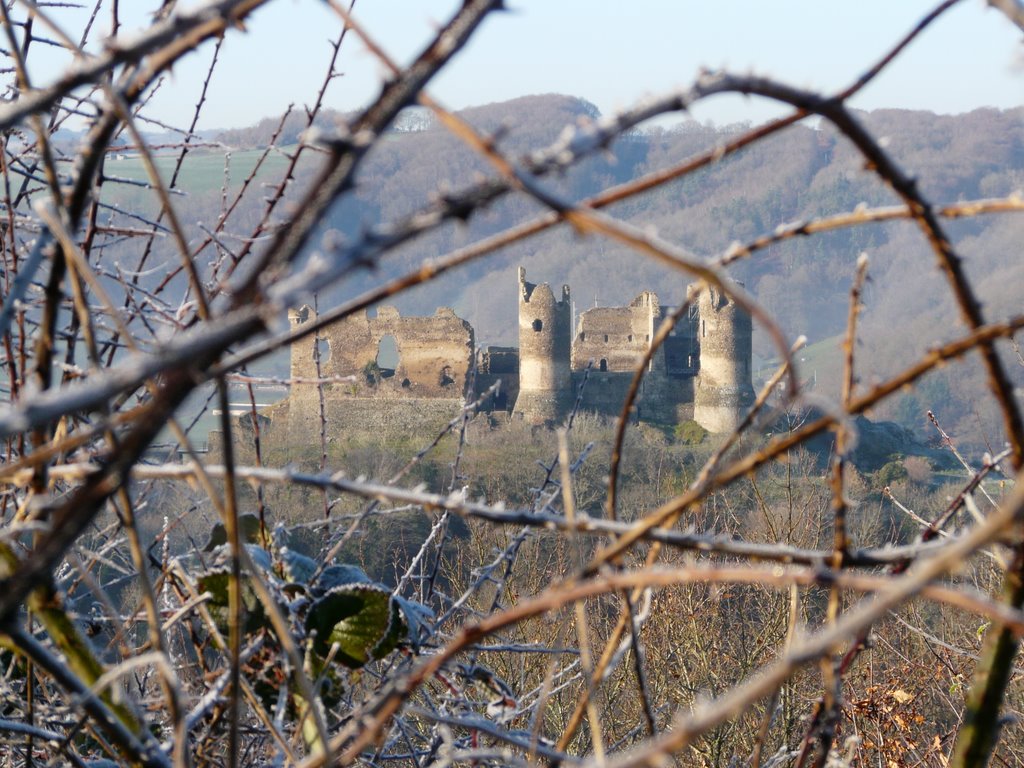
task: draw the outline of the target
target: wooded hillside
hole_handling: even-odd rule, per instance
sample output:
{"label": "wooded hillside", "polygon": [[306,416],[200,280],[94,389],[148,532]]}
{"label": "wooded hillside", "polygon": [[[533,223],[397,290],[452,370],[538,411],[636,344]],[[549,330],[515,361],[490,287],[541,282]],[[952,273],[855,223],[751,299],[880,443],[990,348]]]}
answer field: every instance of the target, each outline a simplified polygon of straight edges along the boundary
{"label": "wooded hillside", "polygon": [[[824,343],[802,373],[834,396],[838,391],[840,333],[846,322],[849,285],[858,256],[864,252],[871,258],[872,278],[864,293],[862,377],[891,375],[906,359],[952,337],[954,308],[944,291],[941,271],[911,224],[904,221],[843,228],[811,238],[791,237],[731,266],[731,271],[792,335]],[[854,147],[833,128],[799,124],[679,180],[610,208],[615,215],[650,228],[697,255],[710,259],[783,227],[824,215],[896,204],[895,196],[868,170]],[[511,246],[399,300],[404,310],[426,314],[448,304],[474,325],[480,343],[516,344],[515,267],[524,264],[532,278],[570,285],[579,309],[628,303],[641,289],[655,289],[664,303],[680,302],[686,280],[623,246],[560,229]],[[1024,188],[1024,110],[985,109],[955,116],[894,109],[858,114],[938,205],[1009,195]],[[330,226],[349,239],[374,225],[412,213],[423,199],[446,189],[457,189],[486,171],[486,162],[422,111],[413,110],[371,153],[357,183],[356,194],[331,213]],[[714,149],[749,129],[747,125],[715,126],[686,121],[670,128],[641,128],[621,136],[602,154],[579,163],[553,183],[560,192],[579,201],[607,187]],[[988,310],[998,317],[1018,307],[1024,266],[1018,246],[1024,236],[1024,215],[952,220],[949,225]],[[598,109],[584,99],[548,93],[467,109],[460,115],[513,156],[553,142],[565,126],[598,118]],[[877,414],[927,433],[925,413],[930,408],[978,445],[1000,439],[994,414],[974,405],[983,380],[955,365],[929,377],[922,392],[895,399]],[[400,274],[425,259],[500,231],[542,209],[536,203],[518,197],[502,201],[460,223],[448,225],[389,256],[378,270],[319,298],[326,307],[386,274]],[[236,148],[264,149],[280,121],[268,119],[253,127],[222,132],[218,139]],[[293,115],[278,136],[281,146],[299,141],[299,118]],[[755,337],[755,354],[773,357],[763,334]],[[318,120],[323,127],[336,123],[343,116],[327,113]]]}

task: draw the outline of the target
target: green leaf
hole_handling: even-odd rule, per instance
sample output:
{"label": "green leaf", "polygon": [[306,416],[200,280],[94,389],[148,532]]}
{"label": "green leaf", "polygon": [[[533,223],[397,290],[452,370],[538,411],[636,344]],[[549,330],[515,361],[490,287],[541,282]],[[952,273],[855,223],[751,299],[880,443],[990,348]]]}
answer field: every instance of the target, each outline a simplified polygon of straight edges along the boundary
{"label": "green leaf", "polygon": [[256,545],[248,544],[246,549],[254,565],[266,572],[271,572],[273,567],[272,557],[269,552],[265,549]]}
{"label": "green leaf", "polygon": [[308,583],[317,570],[318,566],[315,560],[287,547],[282,547],[280,551],[280,558],[284,568],[284,578],[289,581],[304,584]]}
{"label": "green leaf", "polygon": [[325,568],[317,580],[315,589],[319,595],[339,586],[357,584],[372,584],[373,582],[363,569],[355,565],[341,564],[339,565],[332,565]]}
{"label": "green leaf", "polygon": [[326,658],[335,643],[338,647],[334,658],[350,668],[363,667],[369,660],[382,658],[395,648],[405,631],[405,625],[388,589],[378,584],[349,584],[332,589],[310,607],[306,620],[306,631],[314,637],[313,650],[319,657]]}
{"label": "green leaf", "polygon": [[435,617],[434,612],[428,607],[420,603],[406,599],[396,595],[393,599],[400,609],[405,622],[408,628],[408,637],[414,648],[418,648],[420,636],[430,629],[430,623]]}
{"label": "green leaf", "polygon": [[[228,568],[217,568],[202,574],[197,581],[199,591],[212,594],[207,606],[219,629],[226,632],[228,628],[230,616],[228,592],[230,577]],[[248,575],[241,575],[241,593],[243,613],[242,631],[247,634],[271,626],[269,619]]]}

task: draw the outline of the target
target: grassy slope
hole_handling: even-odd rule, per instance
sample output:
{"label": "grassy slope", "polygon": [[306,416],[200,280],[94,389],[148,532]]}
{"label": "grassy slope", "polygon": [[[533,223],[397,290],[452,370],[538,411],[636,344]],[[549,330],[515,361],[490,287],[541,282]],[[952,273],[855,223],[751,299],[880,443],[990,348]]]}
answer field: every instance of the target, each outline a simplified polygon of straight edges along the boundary
{"label": "grassy slope", "polygon": [[[825,389],[828,394],[836,393],[843,362],[842,344],[843,334],[837,334],[804,347],[796,356],[797,368],[801,381],[820,390]],[[755,359],[753,379],[755,387],[762,385],[774,373],[781,361],[777,357],[769,360]]]}
{"label": "grassy slope", "polygon": [[[193,194],[199,194],[221,190],[225,183],[225,167],[227,167],[229,190],[237,190],[264,154],[264,150],[241,150],[224,153],[205,151],[192,152],[185,158],[176,186]],[[149,181],[142,159],[137,154],[130,154],[121,159],[114,155],[107,162],[106,169],[107,175],[136,181]],[[269,154],[263,164],[258,175],[258,180],[277,181],[289,160],[278,150]],[[107,202],[122,203],[128,201],[137,202],[139,197],[136,186],[108,184],[105,188]],[[177,160],[177,152],[156,155],[155,163],[165,183],[169,182]],[[282,150],[287,151],[293,148],[287,147]]]}

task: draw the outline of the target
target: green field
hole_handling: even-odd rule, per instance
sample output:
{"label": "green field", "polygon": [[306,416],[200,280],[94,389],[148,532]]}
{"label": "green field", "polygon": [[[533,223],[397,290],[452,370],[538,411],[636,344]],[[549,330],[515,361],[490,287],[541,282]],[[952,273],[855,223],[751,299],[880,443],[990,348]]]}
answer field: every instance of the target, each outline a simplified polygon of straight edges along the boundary
{"label": "green field", "polygon": [[836,335],[809,345],[797,353],[798,370],[803,378],[812,377],[816,371],[820,374],[841,369],[843,356],[842,347],[843,335]]}
{"label": "green field", "polygon": [[[830,382],[841,371],[843,363],[842,343],[843,335],[839,334],[806,346],[795,355],[796,367],[801,381],[810,382],[823,379]],[[781,361],[778,357],[768,360],[756,360],[753,378],[756,387],[766,381],[774,373]]]}
{"label": "green field", "polygon": [[[178,176],[176,187],[190,194],[196,195],[219,191],[227,182],[229,191],[238,189],[264,155],[264,150],[242,150],[230,152],[203,150],[191,151],[186,157]],[[137,185],[116,183],[116,179],[148,182],[149,178],[142,160],[136,153],[110,153],[105,166],[105,173],[114,179],[104,185],[104,201],[119,204],[138,200],[145,192]],[[289,160],[282,152],[292,152],[296,147],[292,146],[269,152],[257,175],[257,181],[277,183]],[[155,155],[155,164],[165,184],[169,183],[177,162],[178,151]]]}

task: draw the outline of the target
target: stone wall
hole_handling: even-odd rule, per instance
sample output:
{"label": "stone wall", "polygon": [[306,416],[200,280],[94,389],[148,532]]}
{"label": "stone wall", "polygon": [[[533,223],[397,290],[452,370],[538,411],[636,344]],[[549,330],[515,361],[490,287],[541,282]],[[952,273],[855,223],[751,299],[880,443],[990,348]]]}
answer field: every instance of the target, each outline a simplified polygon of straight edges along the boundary
{"label": "stone wall", "polygon": [[[462,398],[420,398],[405,396],[390,397],[386,393],[373,398],[334,397],[328,389],[325,393],[325,414],[328,427],[327,438],[329,453],[333,453],[330,446],[338,441],[344,441],[350,433],[374,433],[382,435],[419,435],[427,443],[461,413],[463,405]],[[290,399],[266,409],[267,422],[261,425],[261,439],[265,451],[276,452],[275,461],[302,464],[318,459],[320,455],[320,413],[318,401]],[[244,435],[241,442],[247,442]]]}
{"label": "stone wall", "polygon": [[[462,412],[473,363],[474,335],[471,325],[444,306],[428,317],[403,317],[395,307],[380,306],[373,317],[364,311],[343,319],[319,331],[317,335],[294,344],[291,351],[291,387],[288,399],[263,411],[267,420],[260,437],[269,450],[282,451],[297,462],[320,452],[321,412],[321,391],[328,443],[344,439],[349,432],[421,434],[428,441]],[[288,313],[294,328],[313,320],[316,314],[307,306]]]}
{"label": "stone wall", "polygon": [[650,291],[640,294],[628,307],[601,307],[588,310],[581,314],[571,348],[571,366],[574,371],[584,370],[592,359],[594,370],[600,372],[632,372],[640,362],[650,345],[660,313],[658,297]]}
{"label": "stone wall", "polygon": [[479,350],[477,356],[476,393],[484,393],[500,380],[500,388],[496,395],[484,407],[494,411],[510,411],[517,399],[519,392],[519,350],[513,347],[488,346]]}
{"label": "stone wall", "polygon": [[[591,366],[581,405],[584,410],[597,412],[610,417],[619,416],[636,369],[643,361],[654,336],[667,314],[654,293],[646,290],[625,307],[602,307],[590,309],[581,314],[572,347],[571,366],[576,388],[584,380],[584,370]],[[693,402],[696,347],[687,317],[676,328],[663,346],[658,349],[649,362],[635,404],[634,417],[671,424],[680,419],[679,407]]]}
{"label": "stone wall", "polygon": [[[447,307],[439,308],[432,317],[402,317],[396,307],[380,306],[374,318],[364,311],[350,316],[321,330],[317,338],[297,343],[292,350],[292,378],[316,379],[316,354],[319,349],[321,377],[348,377],[346,383],[332,385],[334,396],[407,398],[462,398],[465,393],[468,373],[473,362],[474,336],[472,327]],[[304,307],[289,314],[294,326],[313,319],[312,309]],[[291,393],[301,398],[316,395],[315,384],[295,384]],[[390,352],[397,352],[397,361],[383,359]]]}

